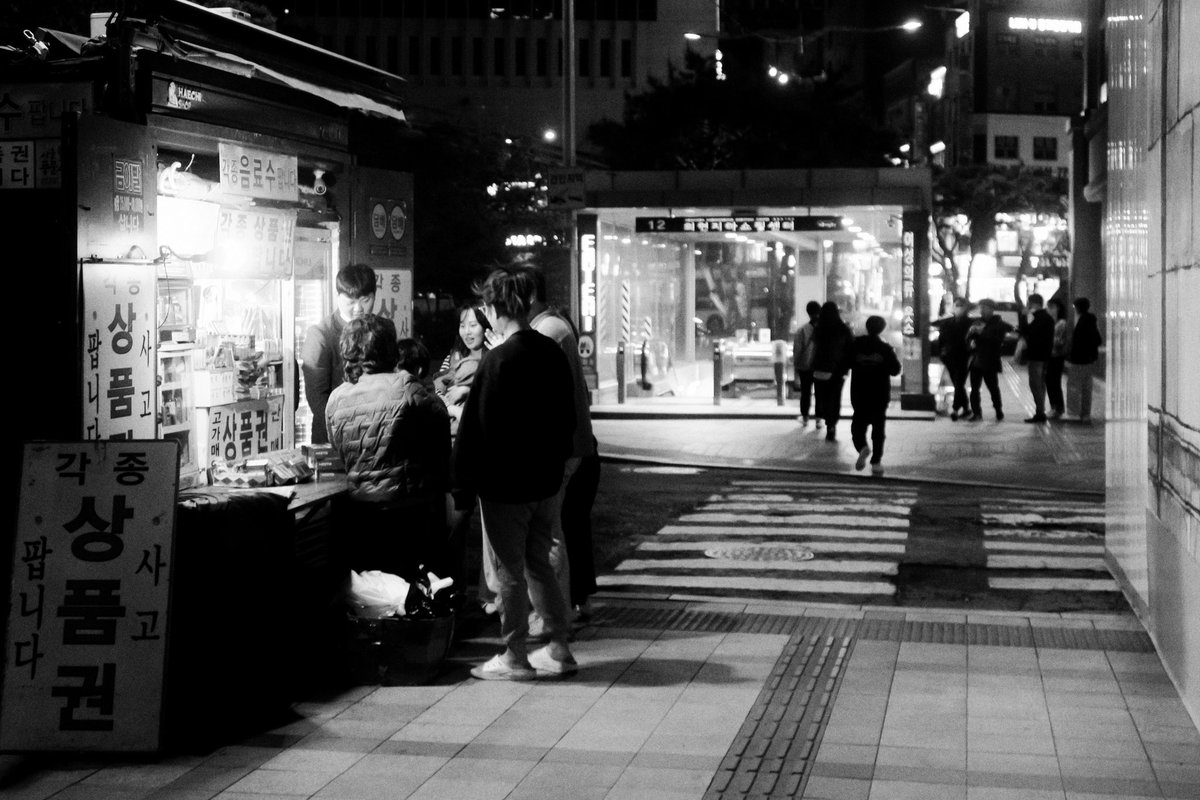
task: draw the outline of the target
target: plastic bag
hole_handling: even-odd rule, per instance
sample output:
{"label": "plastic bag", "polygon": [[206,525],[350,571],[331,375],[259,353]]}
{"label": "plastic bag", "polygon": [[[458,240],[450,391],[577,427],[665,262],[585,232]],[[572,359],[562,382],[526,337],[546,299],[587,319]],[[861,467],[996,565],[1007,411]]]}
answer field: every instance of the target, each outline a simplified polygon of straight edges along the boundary
{"label": "plastic bag", "polygon": [[356,615],[361,617],[378,618],[389,616],[405,616],[405,607],[410,591],[410,584],[399,576],[377,570],[370,570],[360,573],[350,570],[350,603],[354,607]]}

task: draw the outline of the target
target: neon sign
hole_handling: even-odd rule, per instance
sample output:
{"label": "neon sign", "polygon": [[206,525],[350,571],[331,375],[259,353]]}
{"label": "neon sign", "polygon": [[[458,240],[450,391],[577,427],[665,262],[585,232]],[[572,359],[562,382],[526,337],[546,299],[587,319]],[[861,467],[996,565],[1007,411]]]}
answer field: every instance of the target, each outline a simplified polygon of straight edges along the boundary
{"label": "neon sign", "polygon": [[1008,24],[1010,30],[1032,31],[1069,34],[1082,34],[1082,22],[1078,20],[1028,17],[1009,17]]}
{"label": "neon sign", "polygon": [[582,322],[581,329],[588,332],[595,331],[596,305],[596,235],[591,233],[585,233],[580,236],[581,296],[581,314]]}

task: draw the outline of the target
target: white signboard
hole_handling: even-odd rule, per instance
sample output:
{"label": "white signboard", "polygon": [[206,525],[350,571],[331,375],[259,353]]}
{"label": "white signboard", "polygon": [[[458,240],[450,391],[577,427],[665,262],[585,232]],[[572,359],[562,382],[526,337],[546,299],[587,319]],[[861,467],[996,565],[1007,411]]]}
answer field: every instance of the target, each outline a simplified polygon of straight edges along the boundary
{"label": "white signboard", "polygon": [[231,404],[210,407],[200,412],[201,428],[206,436],[206,452],[203,462],[206,466],[216,462],[234,463],[269,451],[283,449],[283,419],[282,396],[272,396],[267,398],[242,400]]}
{"label": "white signboard", "polygon": [[298,156],[260,150],[233,143],[220,142],[219,147],[219,171],[220,187],[223,194],[274,200],[295,201],[299,200],[298,167]]}
{"label": "white signboard", "polygon": [[178,471],[178,449],[175,441],[26,443],[24,453],[0,705],[0,750],[151,751],[160,748],[166,632]]}
{"label": "white signboard", "polygon": [[156,434],[155,415],[156,400],[155,353],[157,341],[154,264],[104,262],[82,264],[83,301],[82,364],[83,436],[88,439],[152,439]]}
{"label": "white signboard", "polygon": [[218,215],[216,242],[220,256],[215,261],[217,271],[224,277],[253,278],[269,279],[291,277],[293,269],[295,226],[295,212],[252,208],[245,209],[222,207]]}
{"label": "white signboard", "polygon": [[412,315],[413,289],[412,272],[408,270],[375,270],[377,286],[376,293],[376,306],[372,313],[391,319],[395,324],[398,338],[406,338],[412,336]]}

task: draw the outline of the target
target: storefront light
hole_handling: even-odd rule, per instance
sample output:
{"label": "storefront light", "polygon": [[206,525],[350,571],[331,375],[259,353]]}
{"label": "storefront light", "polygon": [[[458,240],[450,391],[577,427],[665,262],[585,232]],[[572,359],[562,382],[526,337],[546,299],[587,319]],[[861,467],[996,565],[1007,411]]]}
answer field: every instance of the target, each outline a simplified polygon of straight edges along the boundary
{"label": "storefront light", "polygon": [[842,223],[844,227],[848,227],[854,224],[854,220],[849,217],[842,217]]}

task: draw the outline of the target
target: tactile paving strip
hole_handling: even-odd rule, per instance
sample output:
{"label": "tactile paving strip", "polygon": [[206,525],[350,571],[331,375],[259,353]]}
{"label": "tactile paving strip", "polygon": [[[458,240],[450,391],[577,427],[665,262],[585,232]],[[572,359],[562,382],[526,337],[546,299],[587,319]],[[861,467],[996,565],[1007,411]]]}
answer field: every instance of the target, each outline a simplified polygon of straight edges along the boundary
{"label": "tactile paving strip", "polygon": [[793,636],[788,642],[704,795],[705,800],[775,796],[796,797],[807,778],[809,764],[814,756],[853,643],[850,636]]}
{"label": "tactile paving strip", "polygon": [[852,618],[738,613],[721,611],[634,605],[627,606],[612,605],[597,607],[589,624],[610,627],[652,628],[660,630],[781,634],[800,636],[854,636],[862,639],[888,641],[1048,648],[1078,650],[1101,650],[1135,652],[1153,652],[1153,644],[1145,631],[1135,630],[1004,625],[989,623],[911,621],[903,619],[899,614],[889,618]]}

